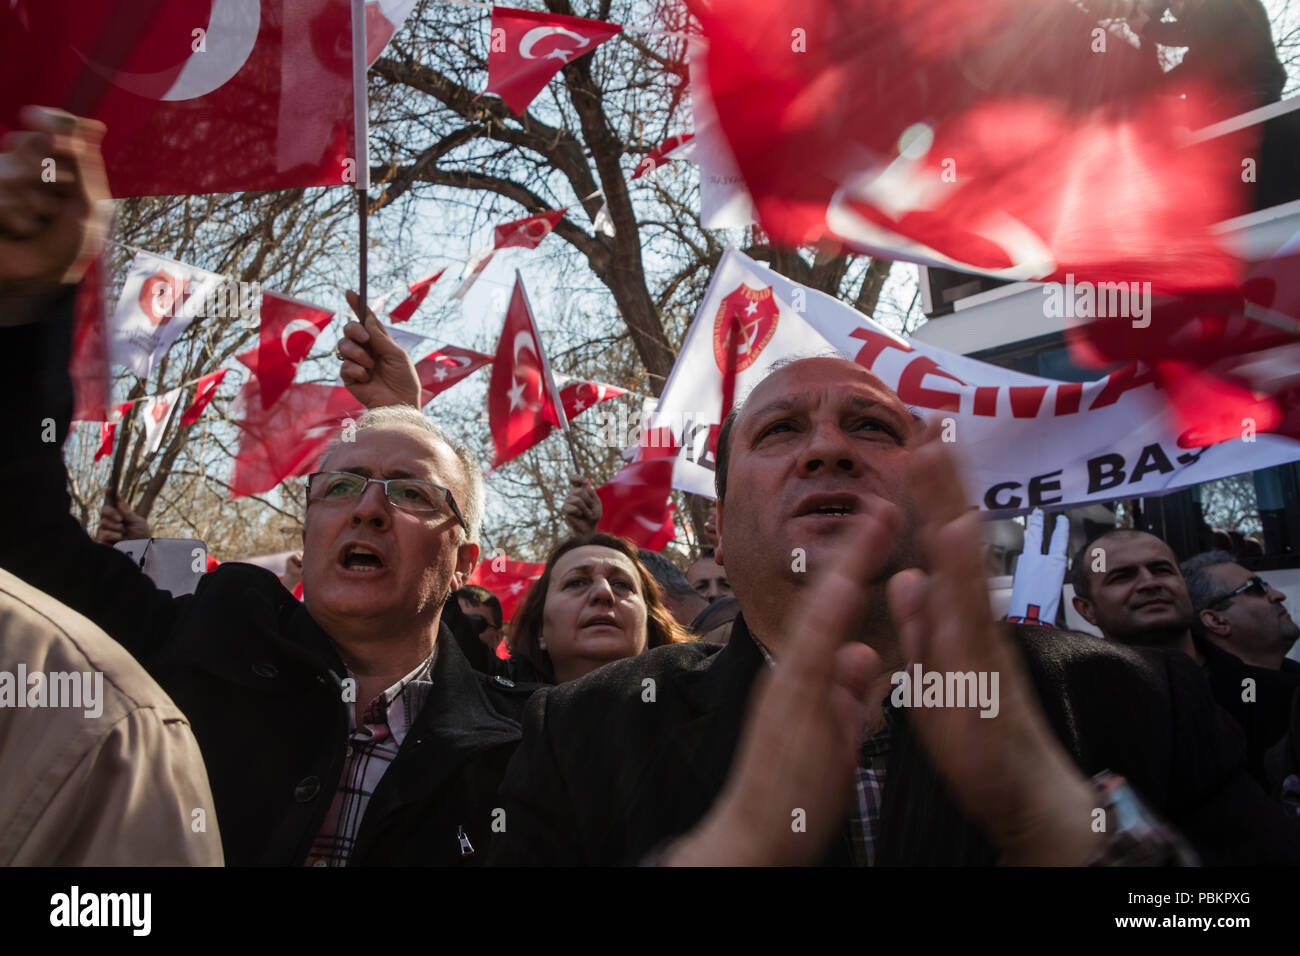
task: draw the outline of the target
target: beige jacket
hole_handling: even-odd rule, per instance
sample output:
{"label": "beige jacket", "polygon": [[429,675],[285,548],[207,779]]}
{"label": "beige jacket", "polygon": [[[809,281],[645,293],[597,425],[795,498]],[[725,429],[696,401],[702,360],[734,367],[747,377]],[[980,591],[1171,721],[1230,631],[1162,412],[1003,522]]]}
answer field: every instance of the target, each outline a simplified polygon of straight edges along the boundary
{"label": "beige jacket", "polygon": [[130,655],[85,618],[0,569],[0,865],[222,865],[223,857],[207,774],[187,719]]}

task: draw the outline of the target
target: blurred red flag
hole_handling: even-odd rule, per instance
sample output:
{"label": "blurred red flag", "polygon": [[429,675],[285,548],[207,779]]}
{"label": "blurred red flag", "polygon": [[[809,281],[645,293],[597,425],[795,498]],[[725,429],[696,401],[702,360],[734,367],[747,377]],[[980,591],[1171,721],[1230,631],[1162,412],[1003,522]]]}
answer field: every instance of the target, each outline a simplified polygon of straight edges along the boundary
{"label": "blurred red flag", "polygon": [[793,246],[826,239],[855,249],[1013,279],[1141,280],[1154,282],[1157,292],[1234,284],[1238,267],[1210,227],[1242,211],[1241,142],[1229,135],[1185,149],[1186,129],[1206,125],[1189,104],[1164,94],[1155,49],[1139,49],[1100,27],[1095,17],[1064,0],[819,0],[792,5],[778,0],[690,0],[708,41],[704,70],[720,126],[754,202],[762,228],[779,244]]}
{"label": "blurred red flag", "polygon": [[556,226],[566,213],[563,209],[549,211],[499,225],[494,230],[494,250],[509,247],[536,248],[540,243]]}
{"label": "blurred red flag", "polygon": [[502,555],[479,563],[465,583],[488,588],[502,604],[503,622],[512,620],[530,585],[540,577],[545,567],[544,563],[508,561]]}
{"label": "blurred red flag", "polygon": [[491,356],[454,346],[445,346],[416,363],[415,367],[422,386],[422,404],[426,403],[438,394],[460,381],[481,367],[492,362]]}
{"label": "blurred red flag", "polygon": [[74,398],[73,421],[104,421],[107,417],[111,386],[108,344],[105,328],[107,320],[104,286],[104,252],[89,265],[76,292],[72,353],[69,362],[69,374],[73,384]]}
{"label": "blurred red flag", "polygon": [[1097,318],[1068,333],[1073,358],[1078,364],[1098,366],[1134,359],[1148,363],[1155,381],[1167,392],[1172,412],[1183,430],[1180,447],[1193,448],[1242,437],[1245,427],[1256,433],[1275,432],[1300,439],[1300,237],[1296,235],[1267,260],[1251,264],[1240,284],[1220,290],[1155,299],[1147,322],[1115,317]]}
{"label": "blurred red flag", "polygon": [[93,459],[94,463],[112,454],[114,445],[116,428],[129,408],[135,403],[133,401],[118,405],[101,423],[101,443],[94,455]]}
{"label": "blurred red flag", "polygon": [[179,423],[181,427],[196,423],[214,396],[228,369],[221,369],[216,372],[203,376],[196,384],[195,398],[182,415]]}
{"label": "blurred red flag", "polygon": [[256,375],[263,407],[269,409],[292,383],[299,365],[308,354],[318,335],[333,317],[332,313],[319,307],[273,292],[263,291],[261,301],[260,342],[257,347],[235,357]]}
{"label": "blurred red flag", "polygon": [[498,7],[493,7],[489,64],[489,81],[484,93],[497,93],[516,115],[522,114],[531,102],[561,68],[574,59],[595,49],[598,45],[621,31],[621,26],[607,22],[549,13]]}
{"label": "blurred red flag", "polygon": [[355,183],[352,140],[351,17],[349,0],[42,0],[11,7],[0,40],[0,77],[0,131],[15,124],[19,107],[29,103],[57,106],[107,124],[104,153],[111,192],[115,197],[230,192]]}
{"label": "blurred red flag", "polygon": [[597,530],[628,538],[638,546],[654,551],[660,551],[676,536],[671,512],[675,509],[670,499],[673,471],[679,449],[669,428],[660,428],[644,433],[633,461],[618,471],[610,481],[596,490],[602,506],[602,515]]}
{"label": "blurred red flag", "polygon": [[405,299],[388,313],[394,324],[408,321],[427,296],[433,284],[437,282],[446,269],[442,269],[433,274],[410,285],[408,290],[409,294]]}
{"label": "blurred red flag", "polygon": [[687,159],[694,152],[694,133],[671,136],[652,150],[639,162],[629,181],[635,180],[676,159]]}
{"label": "blurred red flag", "polygon": [[464,275],[460,284],[453,294],[453,298],[462,299],[490,262],[496,250],[507,247],[536,248],[566,214],[565,209],[549,211],[506,223],[495,227],[493,247],[480,249],[467,261]]}
{"label": "blurred red flag", "polygon": [[278,402],[268,409],[262,405],[257,384],[250,381],[243,385],[236,401],[242,409],[240,443],[230,482],[232,498],[269,491],[289,477],[309,474],[314,470],[327,446],[338,434],[344,419],[358,417],[363,410],[359,402],[342,386],[302,383],[289,385]]}
{"label": "blurred red flag", "polygon": [[514,458],[546,437],[554,423],[559,421],[550,382],[550,374],[521,279],[517,277],[492,369],[488,397],[489,423],[495,449],[494,468]]}

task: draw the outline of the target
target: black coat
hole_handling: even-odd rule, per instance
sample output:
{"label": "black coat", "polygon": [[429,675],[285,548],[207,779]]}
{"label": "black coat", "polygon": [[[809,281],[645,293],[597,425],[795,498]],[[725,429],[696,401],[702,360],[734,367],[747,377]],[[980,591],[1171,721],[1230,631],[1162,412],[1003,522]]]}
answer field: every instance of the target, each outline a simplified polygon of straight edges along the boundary
{"label": "black coat", "polygon": [[[609,664],[582,679],[539,692],[527,705],[523,741],[511,763],[500,795],[509,825],[496,846],[494,861],[504,864],[632,864],[694,826],[713,803],[726,780],[761,657],[740,617],[726,646],[689,644],[661,647],[631,659]],[[1300,827],[1244,773],[1241,732],[1215,705],[1194,663],[1184,655],[1136,651],[1083,635],[1038,627],[1013,627],[1048,721],[1079,767],[1089,776],[1106,769],[1124,775],[1150,808],[1180,829],[1207,863],[1300,862]],[[955,808],[909,725],[905,709],[891,737],[877,852],[879,864],[988,865],[997,855],[975,825]],[[826,864],[850,863],[848,847],[842,836],[827,849]],[[647,679],[654,680],[654,701],[646,699]]]}
{"label": "black coat", "polygon": [[[0,407],[15,436],[0,466],[0,490],[12,516],[0,541],[0,565],[91,619],[137,658],[188,717],[206,764],[228,864],[301,864],[320,828],[340,778],[348,735],[348,717],[340,683],[346,672],[331,640],[271,572],[249,565],[225,564],[203,578],[195,594],[178,598],[159,590],[123,553],[93,542],[71,516],[61,449],[72,405],[67,373],[70,298],[65,296],[51,322],[0,330],[2,353],[24,358],[12,363]],[[438,637],[432,691],[368,805],[350,860],[352,864],[480,864],[489,846],[496,789],[520,734],[516,718],[530,689],[473,672],[444,623]],[[58,442],[42,442],[43,418],[57,422]],[[462,826],[476,852],[463,858],[457,833]]]}
{"label": "black coat", "polygon": [[[1195,646],[1205,659],[1204,671],[1216,702],[1241,726],[1246,738],[1247,767],[1261,784],[1267,785],[1264,763],[1264,753],[1277,744],[1288,731],[1293,699],[1300,688],[1300,675],[1284,670],[1274,670],[1252,666],[1207,639],[1194,637]],[[1243,699],[1245,693],[1244,682],[1248,679],[1253,682],[1251,700]]]}

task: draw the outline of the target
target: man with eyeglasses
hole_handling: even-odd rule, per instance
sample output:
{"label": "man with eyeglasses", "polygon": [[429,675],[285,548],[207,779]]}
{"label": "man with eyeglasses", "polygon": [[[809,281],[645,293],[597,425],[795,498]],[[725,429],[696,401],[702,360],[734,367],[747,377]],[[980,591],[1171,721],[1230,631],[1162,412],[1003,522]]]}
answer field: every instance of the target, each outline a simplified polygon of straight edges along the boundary
{"label": "man with eyeglasses", "polygon": [[[218,819],[226,862],[237,865],[477,864],[498,827],[494,794],[520,735],[517,716],[528,690],[472,671],[452,636],[443,611],[476,562],[484,490],[475,459],[413,408],[377,408],[367,412],[331,447],[307,487],[303,536],[303,603],[295,599],[269,570],[228,562],[204,577],[194,595],[175,598],[158,588],[123,554],[91,540],[72,517],[61,450],[73,404],[68,369],[75,283],[97,249],[107,195],[98,144],[103,127],[51,111],[28,112],[29,131],[12,134],[0,156],[0,344],[11,361],[0,409],[8,428],[6,455],[0,458],[0,491],[14,507],[0,544],[0,565],[91,619],[139,660],[189,718],[212,784],[214,807],[197,808]],[[405,357],[371,314],[364,325],[350,322],[342,375],[360,402],[371,405],[375,388],[396,369],[403,381],[417,381]],[[58,184],[41,180],[41,157],[56,159]]]}
{"label": "man with eyeglasses", "polygon": [[[1195,659],[1206,677],[1216,703],[1234,719],[1246,736],[1247,765],[1256,778],[1267,786],[1262,755],[1286,734],[1290,702],[1299,681],[1289,675],[1249,665],[1203,637],[1195,626],[1197,616],[1188,584],[1171,548],[1156,536],[1132,529],[1113,529],[1087,542],[1075,556],[1072,572],[1075,609],[1108,640],[1130,645],[1179,651]],[[1210,592],[1208,584],[1198,584],[1198,590],[1208,598],[1206,604],[1221,604],[1228,596],[1225,590]],[[1240,601],[1243,591],[1231,597]]]}

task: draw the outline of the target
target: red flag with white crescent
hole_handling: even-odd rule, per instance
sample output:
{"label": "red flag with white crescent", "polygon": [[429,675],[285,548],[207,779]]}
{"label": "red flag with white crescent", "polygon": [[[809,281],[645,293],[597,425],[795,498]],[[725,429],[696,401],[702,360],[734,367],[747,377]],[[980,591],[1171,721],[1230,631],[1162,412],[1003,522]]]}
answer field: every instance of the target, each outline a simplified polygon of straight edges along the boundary
{"label": "red flag with white crescent", "polygon": [[[565,385],[560,391],[560,397],[567,420],[571,420],[595,405],[608,400],[627,394],[626,390],[604,383],[592,381],[577,381]],[[553,425],[560,427],[559,421],[552,421]]]}
{"label": "red flag with white crescent", "polygon": [[1240,161],[1252,148],[1230,134],[1186,148],[1187,130],[1205,127],[1214,118],[1205,105],[1219,92],[1190,88],[1187,71],[1163,75],[1156,57],[1074,3],[1004,0],[689,0],[708,41],[703,66],[712,105],[764,230],[779,244],[800,245],[825,239],[857,250],[1015,280],[1152,281],[1156,293],[1233,283],[1239,267],[1214,230],[1214,224],[1246,211]]}
{"label": "red flag with white crescent", "polygon": [[546,437],[554,423],[560,421],[550,385],[550,374],[521,279],[517,277],[492,369],[488,397],[489,423],[495,449],[494,468],[517,456]]}
{"label": "red flag with white crescent", "polygon": [[422,387],[422,404],[464,379],[479,368],[492,362],[492,356],[453,346],[446,346],[429,354],[414,365]]}
{"label": "red flag with white crescent", "polygon": [[251,381],[244,384],[236,400],[243,413],[238,422],[242,432],[230,482],[231,498],[269,491],[289,477],[309,474],[314,470],[327,446],[337,435],[344,419],[358,417],[364,409],[344,387],[311,383],[290,383],[278,402],[268,408],[262,405],[257,384]]}
{"label": "red flag with white crescent", "polygon": [[427,296],[433,284],[437,282],[446,269],[440,269],[435,273],[410,285],[408,290],[409,294],[405,299],[388,313],[394,324],[408,321]]}
{"label": "red flag with white crescent", "polygon": [[557,72],[571,61],[589,52],[622,30],[620,25],[585,18],[499,7],[492,8],[489,80],[484,93],[494,93],[502,97],[515,114],[520,115]]}
{"label": "red flag with white crescent", "polygon": [[256,375],[263,408],[271,408],[293,381],[298,367],[309,352],[317,337],[334,316],[330,311],[274,292],[262,291],[260,341],[257,347],[235,356]]}
{"label": "red flag with white crescent", "polygon": [[178,425],[183,427],[197,422],[215,394],[226,374],[229,369],[221,369],[216,372],[211,373],[200,378],[196,384],[196,391],[194,399],[182,415]]}
{"label": "red flag with white crescent", "polygon": [[693,157],[695,147],[694,134],[690,133],[670,137],[652,150],[638,163],[634,172],[629,181],[635,180],[674,160],[686,160]]}
{"label": "red flag with white crescent", "polygon": [[632,462],[622,468],[604,485],[595,490],[603,508],[598,530],[628,538],[638,546],[653,551],[660,551],[676,536],[672,518],[671,483],[677,448],[670,446],[664,449],[649,450],[646,458]]}
{"label": "red flag with white crescent", "polygon": [[351,13],[349,0],[94,0],[42,0],[6,5],[0,50],[0,133],[16,125],[19,107],[31,103],[60,107],[106,124],[103,153],[113,196],[172,195],[339,185],[356,181],[351,74]]}
{"label": "red flag with white crescent", "polygon": [[481,562],[466,580],[466,584],[482,586],[492,592],[501,603],[504,621],[510,621],[527,593],[529,587],[541,576],[545,567],[544,563],[512,561],[500,556]]}

